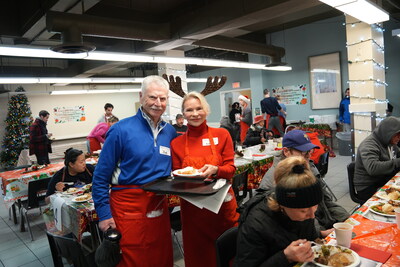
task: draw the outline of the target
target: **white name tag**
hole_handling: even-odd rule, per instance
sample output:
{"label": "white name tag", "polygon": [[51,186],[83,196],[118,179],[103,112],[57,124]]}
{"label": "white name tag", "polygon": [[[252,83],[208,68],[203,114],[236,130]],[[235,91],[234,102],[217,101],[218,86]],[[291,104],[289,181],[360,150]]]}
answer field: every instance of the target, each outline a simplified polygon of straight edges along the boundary
{"label": "white name tag", "polygon": [[160,154],[168,156],[171,156],[170,152],[170,148],[169,147],[161,146],[160,147]]}
{"label": "white name tag", "polygon": [[[206,138],[208,139],[202,139],[202,145],[205,146],[210,146],[210,139]],[[213,139],[214,145],[217,145],[218,143],[218,137],[214,137]]]}

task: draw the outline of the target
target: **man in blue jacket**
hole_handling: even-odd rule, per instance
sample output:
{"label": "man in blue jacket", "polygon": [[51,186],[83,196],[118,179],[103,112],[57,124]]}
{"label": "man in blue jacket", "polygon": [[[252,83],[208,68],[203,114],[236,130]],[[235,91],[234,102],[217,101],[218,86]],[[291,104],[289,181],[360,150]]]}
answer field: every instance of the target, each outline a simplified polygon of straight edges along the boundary
{"label": "man in blue jacket", "polygon": [[109,228],[117,228],[122,234],[120,245],[122,252],[122,259],[118,266],[173,266],[172,244],[168,209],[165,196],[143,191],[140,186],[162,177],[169,176],[171,171],[171,164],[170,141],[176,137],[175,129],[169,124],[162,120],[161,116],[164,112],[167,104],[169,87],[167,81],[158,76],[148,76],[143,81],[140,96],[141,106],[136,115],[122,120],[111,127],[107,135],[93,179],[93,195],[96,211],[99,217],[99,227],[103,232]]}
{"label": "man in blue jacket", "polygon": [[348,87],[345,92],[345,97],[341,100],[339,108],[339,121],[342,123],[344,132],[350,132],[351,128],[350,114],[349,110],[350,100],[350,90]]}

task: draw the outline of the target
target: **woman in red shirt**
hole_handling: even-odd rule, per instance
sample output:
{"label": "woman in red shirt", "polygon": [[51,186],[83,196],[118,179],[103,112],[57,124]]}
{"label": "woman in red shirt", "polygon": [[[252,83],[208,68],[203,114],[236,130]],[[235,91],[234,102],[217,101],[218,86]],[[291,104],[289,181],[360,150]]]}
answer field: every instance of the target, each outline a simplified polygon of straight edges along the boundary
{"label": "woman in red shirt", "polygon": [[[179,169],[190,166],[199,170],[202,174],[199,176],[205,178],[210,177],[231,180],[235,172],[233,143],[228,131],[222,128],[212,128],[207,126],[206,122],[206,118],[210,111],[209,106],[204,96],[196,92],[191,92],[184,97],[182,105],[182,112],[188,123],[188,129],[187,133],[174,139],[171,143],[173,169]],[[200,209],[181,198],[181,212],[183,239],[185,253],[184,254],[185,266],[191,267],[200,266],[216,266],[215,241],[225,230],[237,225],[238,215],[236,211],[237,206],[235,196],[231,187],[217,215],[206,209]]]}

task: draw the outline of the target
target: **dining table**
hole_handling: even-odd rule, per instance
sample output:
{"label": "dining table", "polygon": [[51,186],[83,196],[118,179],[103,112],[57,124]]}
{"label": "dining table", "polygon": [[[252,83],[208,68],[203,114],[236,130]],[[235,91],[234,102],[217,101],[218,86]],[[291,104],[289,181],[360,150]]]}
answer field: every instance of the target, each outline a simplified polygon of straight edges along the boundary
{"label": "dining table", "polygon": [[[361,261],[360,267],[366,266],[369,267],[379,266],[390,267],[400,267],[400,230],[397,226],[395,215],[391,215],[383,214],[375,211],[370,208],[381,203],[387,203],[389,199],[385,192],[390,187],[397,187],[400,191],[400,173],[391,179],[382,187],[367,201],[359,208],[345,221],[353,226],[353,237],[351,241],[350,249],[354,250],[359,256]],[[336,241],[334,231],[325,240],[327,244],[336,245]],[[296,266],[308,267],[317,265],[312,263],[297,264]],[[394,202],[400,206],[400,199]]]}

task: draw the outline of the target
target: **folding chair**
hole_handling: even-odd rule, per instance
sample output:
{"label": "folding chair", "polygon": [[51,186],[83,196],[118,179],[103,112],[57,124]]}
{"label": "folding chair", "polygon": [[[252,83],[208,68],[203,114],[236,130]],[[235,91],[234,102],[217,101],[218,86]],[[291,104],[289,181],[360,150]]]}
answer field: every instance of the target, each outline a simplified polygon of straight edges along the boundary
{"label": "folding chair", "polygon": [[236,247],[236,243],[238,231],[238,227],[234,227],[225,231],[216,241],[216,254],[217,266],[220,267],[228,267],[230,266],[230,262],[236,255],[237,248]]}
{"label": "folding chair", "polygon": [[248,170],[243,171],[243,172],[236,175],[232,178],[232,188],[235,194],[236,200],[239,207],[240,205],[247,196],[248,190],[247,184],[248,182]]}
{"label": "folding chair", "polygon": [[[47,190],[48,184],[51,178],[42,178],[44,179],[33,180],[28,183],[28,198],[26,201],[22,201],[21,204],[20,215],[21,221],[20,228],[21,232],[25,231],[24,220],[26,220],[29,232],[31,236],[32,241],[34,240],[28,217],[28,211],[32,209],[39,208],[46,205],[45,200],[45,193]],[[41,213],[41,208],[40,211]]]}
{"label": "folding chair", "polygon": [[325,178],[324,177],[328,171],[329,157],[329,152],[326,152],[320,156],[318,164],[316,164],[316,166],[321,176],[321,178]]}

